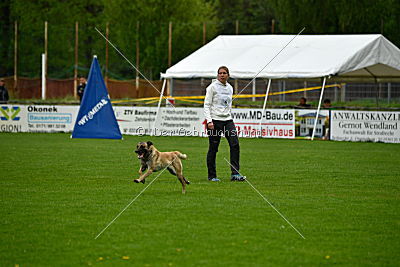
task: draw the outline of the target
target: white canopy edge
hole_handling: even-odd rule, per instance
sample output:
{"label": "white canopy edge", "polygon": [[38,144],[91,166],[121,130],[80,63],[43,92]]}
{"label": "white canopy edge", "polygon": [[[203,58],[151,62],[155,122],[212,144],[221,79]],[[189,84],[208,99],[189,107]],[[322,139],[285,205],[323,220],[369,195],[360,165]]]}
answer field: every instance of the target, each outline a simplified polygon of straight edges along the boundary
{"label": "white canopy edge", "polygon": [[242,79],[253,79],[257,74],[257,78],[274,79],[299,79],[306,80],[331,76],[332,79],[346,81],[352,80],[357,81],[400,81],[400,49],[380,34],[370,34],[368,35],[300,35],[275,58],[269,65],[265,66],[288,42],[295,35],[247,35],[219,36],[170,68],[166,72],[161,74],[162,78],[190,79],[195,78],[215,78],[218,67],[222,65],[228,66],[231,78]]}

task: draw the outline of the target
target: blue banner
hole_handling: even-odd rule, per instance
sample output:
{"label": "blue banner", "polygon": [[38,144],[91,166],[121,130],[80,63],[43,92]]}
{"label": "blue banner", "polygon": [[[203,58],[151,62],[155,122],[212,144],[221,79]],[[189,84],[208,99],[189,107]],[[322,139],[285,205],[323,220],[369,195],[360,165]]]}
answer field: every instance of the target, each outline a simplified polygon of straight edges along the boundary
{"label": "blue banner", "polygon": [[122,137],[108,94],[101,72],[100,66],[96,57],[94,57],[90,70],[87,84],[85,88],[83,97],[72,135],[71,138],[92,138],[115,139],[122,139]]}

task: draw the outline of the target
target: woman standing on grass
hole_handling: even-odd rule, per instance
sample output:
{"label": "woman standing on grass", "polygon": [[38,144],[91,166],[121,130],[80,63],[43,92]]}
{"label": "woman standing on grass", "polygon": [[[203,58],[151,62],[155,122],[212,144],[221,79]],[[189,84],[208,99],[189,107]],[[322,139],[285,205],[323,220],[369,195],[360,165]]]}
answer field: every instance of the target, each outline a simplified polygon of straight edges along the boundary
{"label": "woman standing on grass", "polygon": [[231,181],[245,181],[245,177],[239,174],[239,170],[240,166],[239,161],[240,152],[239,141],[235,125],[231,116],[231,112],[233,89],[231,85],[227,81],[229,77],[229,69],[225,66],[218,67],[218,73],[217,80],[213,82],[207,87],[204,105],[204,114],[207,121],[207,132],[209,140],[209,149],[207,155],[208,181],[221,181],[217,178],[216,169],[216,157],[222,134],[224,134],[228,141],[230,148]]}

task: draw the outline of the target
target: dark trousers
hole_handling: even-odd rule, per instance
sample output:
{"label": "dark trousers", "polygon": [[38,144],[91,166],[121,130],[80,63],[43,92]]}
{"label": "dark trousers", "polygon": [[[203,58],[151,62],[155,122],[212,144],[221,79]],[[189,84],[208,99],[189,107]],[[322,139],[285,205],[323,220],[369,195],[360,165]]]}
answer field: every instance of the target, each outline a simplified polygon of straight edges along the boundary
{"label": "dark trousers", "polygon": [[230,148],[230,152],[231,174],[238,174],[239,168],[239,160],[240,150],[238,136],[233,120],[223,121],[213,120],[214,129],[208,129],[207,132],[209,140],[209,149],[207,154],[207,158],[208,178],[216,178],[216,156],[220,142],[222,134],[224,134],[228,141]]}

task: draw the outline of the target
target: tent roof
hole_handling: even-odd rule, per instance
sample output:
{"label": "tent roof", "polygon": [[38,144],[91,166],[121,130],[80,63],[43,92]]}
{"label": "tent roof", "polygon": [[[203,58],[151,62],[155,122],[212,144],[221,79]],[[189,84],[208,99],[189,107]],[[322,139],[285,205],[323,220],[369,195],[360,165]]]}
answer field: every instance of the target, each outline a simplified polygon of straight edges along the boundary
{"label": "tent roof", "polygon": [[168,69],[165,74],[160,74],[164,78],[207,78],[216,77],[217,67],[224,65],[228,67],[232,78],[251,79],[257,75],[258,78],[270,78],[281,79],[294,78],[307,79],[328,76],[336,76],[346,79],[350,78],[371,79],[400,79],[400,50],[383,36],[379,34],[370,34],[366,35],[298,35],[266,68],[265,65],[296,35],[221,35]]}

